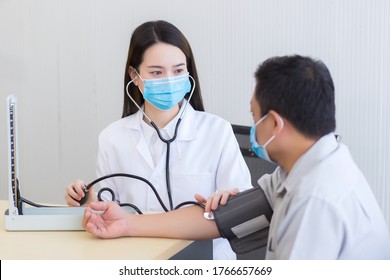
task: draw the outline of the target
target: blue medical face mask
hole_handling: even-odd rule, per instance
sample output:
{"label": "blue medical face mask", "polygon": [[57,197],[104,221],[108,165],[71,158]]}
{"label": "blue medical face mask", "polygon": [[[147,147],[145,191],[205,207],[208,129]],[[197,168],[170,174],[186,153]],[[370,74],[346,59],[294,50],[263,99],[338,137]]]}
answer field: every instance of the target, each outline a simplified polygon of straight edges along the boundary
{"label": "blue medical face mask", "polygon": [[157,108],[161,110],[168,110],[178,104],[191,89],[191,84],[189,78],[189,73],[187,72],[186,74],[178,76],[172,77],[163,78],[155,79],[144,79],[138,74],[143,82],[144,86],[144,90],[143,95],[144,99],[153,105]]}
{"label": "blue medical face mask", "polygon": [[[251,149],[257,156],[267,161],[272,162],[273,162],[270,158],[266,149],[266,146],[275,138],[275,134],[263,145],[259,145],[259,144],[256,139],[256,126],[262,122],[269,115],[267,114],[266,114],[258,121],[251,127],[250,134]],[[283,125],[283,119],[282,121],[282,127]]]}

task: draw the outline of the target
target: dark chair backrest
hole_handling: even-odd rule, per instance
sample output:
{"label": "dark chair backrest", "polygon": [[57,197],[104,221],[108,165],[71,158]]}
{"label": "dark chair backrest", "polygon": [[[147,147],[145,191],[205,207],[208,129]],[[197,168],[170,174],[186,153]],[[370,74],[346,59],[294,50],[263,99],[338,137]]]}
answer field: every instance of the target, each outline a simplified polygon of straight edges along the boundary
{"label": "dark chair backrest", "polygon": [[254,187],[258,187],[257,181],[261,176],[265,174],[269,174],[273,172],[277,166],[277,165],[269,162],[258,157],[254,153],[251,149],[250,138],[250,126],[245,126],[232,124],[232,127],[237,140],[240,147],[241,152],[248,167],[250,171],[251,175],[252,184]]}
{"label": "dark chair backrest", "polygon": [[[254,153],[251,149],[250,138],[250,131],[251,127],[247,126],[236,125],[232,124],[232,127],[240,148],[242,154],[251,174],[251,179],[253,187],[259,187],[257,182],[259,178],[265,174],[269,174],[273,172],[277,166],[277,165],[269,162],[258,157]],[[237,254],[237,260],[261,260],[265,259],[266,251],[266,244],[262,247],[251,252],[244,254]]]}

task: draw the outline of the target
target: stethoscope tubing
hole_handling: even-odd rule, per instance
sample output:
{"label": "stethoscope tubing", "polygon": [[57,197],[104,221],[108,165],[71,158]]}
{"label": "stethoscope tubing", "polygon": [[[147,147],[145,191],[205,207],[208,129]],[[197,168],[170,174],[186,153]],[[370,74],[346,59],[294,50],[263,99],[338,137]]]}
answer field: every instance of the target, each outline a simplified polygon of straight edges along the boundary
{"label": "stethoscope tubing", "polygon": [[175,126],[174,136],[170,139],[165,139],[161,134],[160,130],[156,124],[152,120],[142,109],[135,101],[131,96],[128,89],[130,84],[134,82],[134,80],[131,80],[126,86],[126,92],[128,96],[132,101],[138,108],[147,119],[157,132],[158,136],[162,142],[163,142],[167,145],[166,162],[166,182],[167,192],[171,211],[172,209],[173,211],[173,205],[172,192],[170,182],[170,169],[169,165],[170,157],[170,144],[176,139],[178,131],[179,126],[181,122],[183,116],[186,110],[186,108],[192,97],[195,87],[195,81],[192,76],[188,75],[192,80],[194,85],[193,86],[189,97],[187,102],[186,102],[184,106],[185,106]]}

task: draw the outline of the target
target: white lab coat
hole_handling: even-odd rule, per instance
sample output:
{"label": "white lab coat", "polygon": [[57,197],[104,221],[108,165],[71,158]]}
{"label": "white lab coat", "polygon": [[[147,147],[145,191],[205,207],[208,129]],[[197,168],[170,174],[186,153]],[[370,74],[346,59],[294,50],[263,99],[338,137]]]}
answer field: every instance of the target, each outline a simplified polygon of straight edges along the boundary
{"label": "white lab coat", "polygon": [[[252,187],[249,171],[242,156],[231,126],[228,122],[217,116],[204,112],[195,111],[189,103],[180,124],[176,140],[171,144],[170,159],[170,180],[174,207],[184,201],[194,201],[194,194],[198,193],[207,198],[212,193],[216,191],[229,190],[236,187],[242,190]],[[143,116],[141,110],[132,115],[114,122],[102,131],[99,137],[99,146],[97,164],[97,176],[101,176],[120,172],[133,174],[145,178],[153,184],[168,209],[169,203],[166,184],[166,146],[163,151],[160,160],[155,164],[142,129]],[[114,192],[117,201],[123,203],[133,203],[142,211],[163,211],[152,190],[143,182],[133,179],[116,177],[102,182],[100,187],[110,187]],[[215,248],[220,245],[220,241],[214,244],[214,257],[225,259],[234,255],[230,249],[229,256],[216,256],[220,250]],[[172,137],[178,116],[166,126],[171,126],[166,133]],[[230,247],[224,239],[225,247]]]}

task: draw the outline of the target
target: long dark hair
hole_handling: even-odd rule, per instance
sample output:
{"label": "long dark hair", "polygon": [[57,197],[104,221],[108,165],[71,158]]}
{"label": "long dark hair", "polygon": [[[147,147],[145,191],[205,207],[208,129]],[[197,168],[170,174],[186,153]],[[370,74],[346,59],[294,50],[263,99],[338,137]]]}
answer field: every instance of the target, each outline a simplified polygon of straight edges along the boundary
{"label": "long dark hair", "polygon": [[[160,20],[158,21],[153,21],[145,22],[134,30],[130,42],[124,77],[124,98],[122,118],[136,113],[138,110],[137,106],[130,100],[126,93],[126,86],[131,80],[129,73],[130,66],[139,71],[139,67],[142,62],[144,52],[151,46],[160,42],[166,43],[177,47],[185,54],[188,71],[190,75],[194,78],[196,84],[190,103],[194,108],[195,110],[204,111],[204,109],[199,81],[194,58],[191,48],[187,40],[180,30],[173,25],[165,21]],[[140,107],[144,102],[143,96],[138,87],[132,83],[129,87],[129,93]],[[187,100],[190,94],[188,92],[185,97]],[[193,83],[191,79],[191,83],[193,87]]]}

